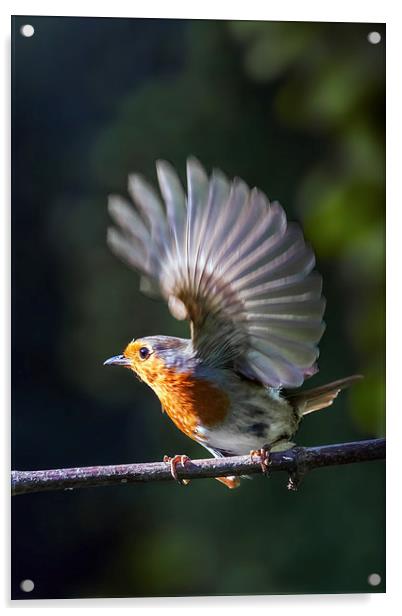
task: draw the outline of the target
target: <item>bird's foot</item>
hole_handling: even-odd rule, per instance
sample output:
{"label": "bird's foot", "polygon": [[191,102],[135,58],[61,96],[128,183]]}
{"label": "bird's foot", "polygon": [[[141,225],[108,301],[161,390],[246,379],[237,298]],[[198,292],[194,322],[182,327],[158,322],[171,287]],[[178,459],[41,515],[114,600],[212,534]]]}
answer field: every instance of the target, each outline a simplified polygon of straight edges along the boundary
{"label": "bird's foot", "polygon": [[163,462],[170,464],[170,471],[173,478],[181,485],[188,485],[191,480],[181,479],[178,476],[176,465],[181,464],[183,467],[192,460],[186,455],[181,455],[177,454],[172,457],[165,455],[163,458]]}
{"label": "bird's foot", "polygon": [[269,472],[270,454],[271,447],[269,445],[265,445],[259,449],[251,450],[250,453],[251,461],[254,462],[254,458],[258,457],[259,459],[261,468],[264,475],[268,475]]}

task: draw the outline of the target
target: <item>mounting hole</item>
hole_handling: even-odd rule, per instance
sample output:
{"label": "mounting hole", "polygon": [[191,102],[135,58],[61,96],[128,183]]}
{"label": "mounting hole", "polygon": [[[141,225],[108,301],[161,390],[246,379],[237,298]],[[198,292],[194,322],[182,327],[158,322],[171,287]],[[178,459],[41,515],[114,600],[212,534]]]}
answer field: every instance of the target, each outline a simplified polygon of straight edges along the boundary
{"label": "mounting hole", "polygon": [[29,579],[26,579],[21,581],[20,585],[21,591],[29,593],[30,591],[31,593],[34,588],[34,583],[33,581]]}
{"label": "mounting hole", "polygon": [[368,581],[369,585],[374,586],[378,586],[381,582],[381,577],[380,575],[376,573],[373,573],[368,576]]}
{"label": "mounting hole", "polygon": [[29,38],[33,36],[35,31],[33,26],[29,24],[25,24],[20,28],[20,32],[22,36]]}
{"label": "mounting hole", "polygon": [[380,33],[376,31],[373,31],[368,34],[367,38],[369,42],[370,43],[374,45],[375,45],[381,42],[381,35]]}

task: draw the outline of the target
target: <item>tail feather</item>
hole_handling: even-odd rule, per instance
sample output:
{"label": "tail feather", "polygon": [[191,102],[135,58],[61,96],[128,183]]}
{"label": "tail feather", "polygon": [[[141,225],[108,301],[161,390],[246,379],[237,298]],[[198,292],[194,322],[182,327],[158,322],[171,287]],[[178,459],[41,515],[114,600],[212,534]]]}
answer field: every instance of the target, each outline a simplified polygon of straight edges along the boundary
{"label": "tail feather", "polygon": [[348,387],[354,383],[362,379],[363,375],[354,375],[327,384],[316,388],[292,393],[288,393],[286,397],[289,401],[298,411],[303,416],[315,411],[325,408],[331,405],[338,395],[340,391]]}

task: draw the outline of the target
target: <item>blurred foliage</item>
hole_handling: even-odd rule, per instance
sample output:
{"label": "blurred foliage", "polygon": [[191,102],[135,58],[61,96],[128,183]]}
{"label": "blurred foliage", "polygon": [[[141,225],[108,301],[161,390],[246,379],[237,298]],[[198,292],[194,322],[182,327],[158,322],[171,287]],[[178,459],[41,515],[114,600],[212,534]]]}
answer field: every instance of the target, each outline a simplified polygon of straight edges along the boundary
{"label": "blurred foliage", "polygon": [[[193,153],[210,170],[214,165],[257,186],[284,205],[290,219],[300,219],[317,255],[317,266],[324,278],[327,329],[321,344],[320,372],[314,379],[315,385],[361,371],[366,380],[341,396],[332,409],[307,417],[297,436],[298,443],[309,445],[373,437],[384,432],[384,44],[369,45],[367,32],[385,28],[368,24],[277,23],[107,19],[31,18],[36,37],[15,40],[13,120],[14,158],[13,209],[13,467],[42,468],[156,460],[179,451],[197,457],[205,452],[178,432],[163,414],[153,393],[126,371],[103,368],[103,359],[120,352],[131,338],[153,334],[188,335],[187,325],[173,320],[165,306],[140,294],[138,277],[110,254],[106,246],[107,194],[125,192],[128,174],[136,170],[155,183],[155,158],[168,158],[184,178],[186,156]],[[384,581],[374,590],[366,582],[370,572],[384,573],[384,474],[381,462],[315,471],[296,494],[286,492],[284,476],[248,481],[233,493],[213,480],[196,481],[186,489],[170,483],[28,496],[13,500],[13,584],[15,597],[21,598],[20,576],[35,579],[34,597],[56,597],[384,591]],[[14,18],[16,33],[26,17]]]}

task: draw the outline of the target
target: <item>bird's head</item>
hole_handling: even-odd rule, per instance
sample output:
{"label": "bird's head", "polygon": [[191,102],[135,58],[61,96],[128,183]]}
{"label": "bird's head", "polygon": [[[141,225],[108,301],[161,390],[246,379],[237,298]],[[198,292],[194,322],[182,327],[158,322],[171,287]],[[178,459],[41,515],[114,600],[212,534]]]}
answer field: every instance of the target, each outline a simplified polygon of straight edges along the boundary
{"label": "bird's head", "polygon": [[190,361],[192,353],[191,341],[184,339],[166,336],[151,336],[132,340],[127,346],[122,354],[110,358],[105,361],[103,365],[119,365],[130,369],[143,381],[154,388],[157,381],[163,378],[167,370],[179,369]]}

